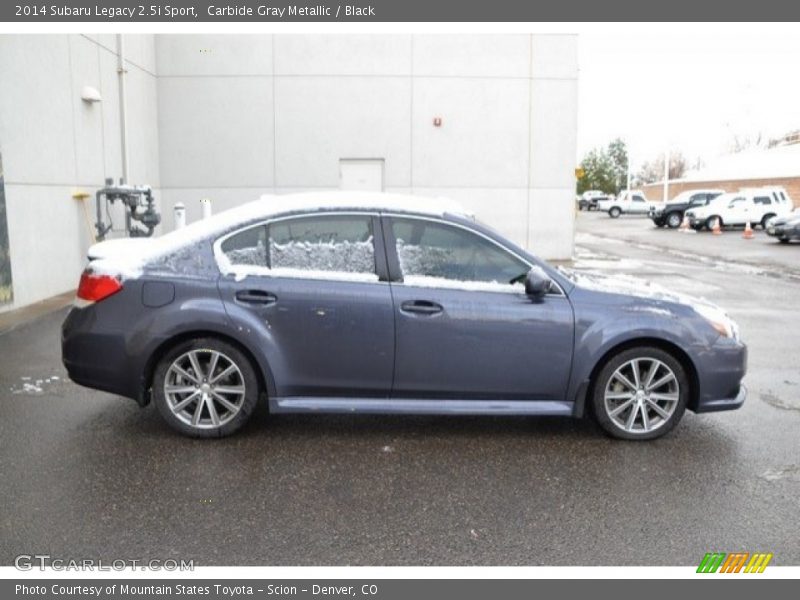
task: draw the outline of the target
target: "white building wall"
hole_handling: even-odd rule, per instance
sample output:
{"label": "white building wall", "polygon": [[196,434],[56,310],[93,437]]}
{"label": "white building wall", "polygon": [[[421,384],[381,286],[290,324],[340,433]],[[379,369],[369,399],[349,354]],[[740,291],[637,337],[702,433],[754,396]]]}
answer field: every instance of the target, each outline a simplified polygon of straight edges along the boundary
{"label": "white building wall", "polygon": [[[448,196],[461,201],[485,221],[545,258],[569,258],[573,242],[573,172],[576,140],[577,38],[570,35],[125,35],[126,53],[130,183],[153,185],[162,208],[163,231],[172,229],[172,206],[183,201],[190,221],[200,217],[200,198],[212,198],[215,212],[252,200],[262,194],[338,187],[340,158],[384,159],[386,191]],[[0,309],[20,307],[75,288],[94,225],[94,193],[106,177],[119,178],[122,173],[115,35],[0,35],[0,147],[4,165],[15,302]],[[91,106],[79,99],[82,86],[96,86],[103,98]],[[72,194],[77,190],[89,192],[90,225]],[[442,127],[433,127],[434,117],[442,118]]]}
{"label": "white building wall", "polygon": [[[119,178],[122,173],[115,35],[1,35],[0,40],[0,150],[3,162],[14,299],[13,303],[0,306],[0,311],[23,306],[75,289],[84,264],[94,222],[94,193],[107,177]],[[131,181],[158,186],[158,138],[156,128],[155,44],[152,36],[125,36],[128,74],[128,108]],[[88,85],[100,90],[102,101],[93,105],[81,101],[81,89]],[[91,194],[88,224],[79,201],[71,197],[77,190]]]}
{"label": "white building wall", "polygon": [[[200,197],[211,197],[217,211],[268,194],[338,187],[340,158],[384,158],[386,191],[449,196],[462,202],[480,217],[521,244],[548,258],[568,258],[572,253],[574,209],[574,163],[576,139],[577,39],[571,35],[288,35],[265,36],[157,35],[160,160],[165,213],[177,202],[185,203],[189,220],[200,217]],[[433,127],[434,116],[442,119],[442,127]]]}

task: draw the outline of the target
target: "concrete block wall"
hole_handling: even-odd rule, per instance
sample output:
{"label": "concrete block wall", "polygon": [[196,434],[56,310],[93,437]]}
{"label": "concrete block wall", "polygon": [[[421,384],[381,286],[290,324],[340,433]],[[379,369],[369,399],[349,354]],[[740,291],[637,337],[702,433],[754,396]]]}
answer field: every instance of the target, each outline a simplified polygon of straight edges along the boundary
{"label": "concrete block wall", "polygon": [[[0,311],[21,307],[76,288],[94,225],[94,201],[90,199],[88,223],[80,203],[71,196],[78,190],[93,194],[108,176],[116,178],[122,175],[116,45],[115,35],[0,35],[0,150],[3,160],[14,301],[0,306]],[[128,107],[131,182],[149,183],[157,188],[159,183],[155,51],[153,36],[126,36]],[[102,102],[89,104],[80,99],[83,86],[92,86],[101,92]]]}

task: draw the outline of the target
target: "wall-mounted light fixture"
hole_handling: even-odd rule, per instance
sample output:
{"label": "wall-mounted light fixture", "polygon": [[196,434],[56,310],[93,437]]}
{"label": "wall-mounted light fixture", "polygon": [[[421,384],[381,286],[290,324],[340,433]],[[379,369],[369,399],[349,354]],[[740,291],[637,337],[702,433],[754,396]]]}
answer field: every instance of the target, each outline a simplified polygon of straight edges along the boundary
{"label": "wall-mounted light fixture", "polygon": [[85,102],[90,104],[98,102],[102,100],[100,93],[97,89],[91,86],[84,86],[81,91],[81,99]]}

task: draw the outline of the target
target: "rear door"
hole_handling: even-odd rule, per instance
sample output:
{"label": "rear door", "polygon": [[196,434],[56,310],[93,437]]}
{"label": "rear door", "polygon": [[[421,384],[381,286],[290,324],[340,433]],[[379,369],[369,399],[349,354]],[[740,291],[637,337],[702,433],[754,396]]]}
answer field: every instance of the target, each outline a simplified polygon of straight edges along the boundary
{"label": "rear door", "polygon": [[221,276],[218,285],[227,309],[238,329],[235,335],[249,337],[261,345],[269,363],[279,397],[388,396],[391,386],[394,356],[394,316],[390,289],[385,276],[385,258],[378,217],[372,215],[331,213],[299,216],[275,220],[232,235],[218,242],[218,251],[232,266],[222,269],[235,274]]}
{"label": "rear door", "polygon": [[427,398],[531,400],[563,400],[571,367],[573,340],[573,313],[570,303],[560,290],[535,303],[526,296],[522,284],[509,282],[521,280],[530,268],[528,263],[483,235],[466,227],[433,219],[398,217],[386,217],[384,223],[396,317],[396,352],[393,396],[400,398]]}

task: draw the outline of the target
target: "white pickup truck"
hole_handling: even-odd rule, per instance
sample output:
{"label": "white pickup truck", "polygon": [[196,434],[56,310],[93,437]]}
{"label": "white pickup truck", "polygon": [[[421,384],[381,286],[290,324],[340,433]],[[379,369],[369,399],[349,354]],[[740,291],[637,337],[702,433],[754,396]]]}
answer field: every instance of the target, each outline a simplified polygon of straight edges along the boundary
{"label": "white pickup truck", "polygon": [[598,201],[597,205],[597,209],[608,213],[611,218],[617,218],[623,214],[628,214],[647,215],[652,207],[657,206],[648,200],[642,191],[622,191],[616,198]]}
{"label": "white pickup truck", "polygon": [[712,229],[717,219],[721,227],[728,226],[745,226],[748,222],[753,226],[760,225],[765,228],[768,221],[774,217],[786,216],[791,212],[793,204],[783,188],[777,187],[743,189],[738,192],[722,194],[705,206],[694,207],[686,211],[685,215],[689,221],[689,225],[697,230],[705,228]]}

